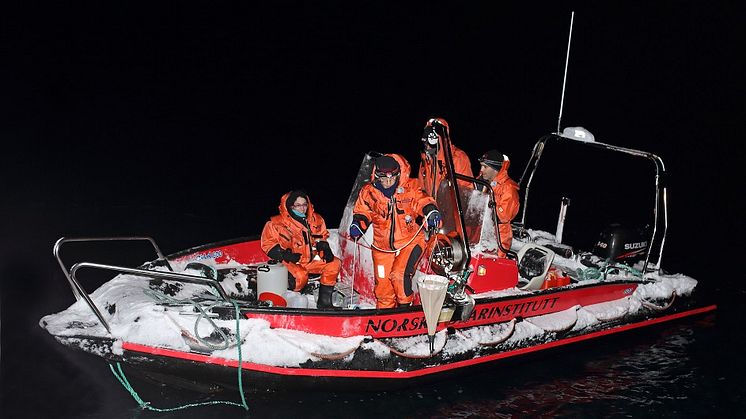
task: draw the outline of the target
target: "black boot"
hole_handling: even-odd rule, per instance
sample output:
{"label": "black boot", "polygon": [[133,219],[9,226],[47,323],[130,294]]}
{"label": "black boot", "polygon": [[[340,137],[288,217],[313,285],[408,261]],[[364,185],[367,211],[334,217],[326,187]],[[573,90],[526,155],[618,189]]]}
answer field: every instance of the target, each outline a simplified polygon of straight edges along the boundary
{"label": "black boot", "polygon": [[291,291],[294,291],[296,285],[296,281],[293,275],[289,273],[288,274],[288,287],[287,289]]}
{"label": "black boot", "polygon": [[317,302],[317,308],[322,309],[331,308],[335,308],[332,303],[332,295],[334,290],[334,286],[320,285],[319,290]]}

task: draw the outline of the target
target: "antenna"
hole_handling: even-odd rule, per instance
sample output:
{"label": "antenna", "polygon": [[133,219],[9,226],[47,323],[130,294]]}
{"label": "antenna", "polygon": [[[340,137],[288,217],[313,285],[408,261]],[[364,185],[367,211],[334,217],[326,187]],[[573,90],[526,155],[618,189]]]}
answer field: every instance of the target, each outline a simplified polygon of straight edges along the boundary
{"label": "antenna", "polygon": [[569,34],[567,50],[565,68],[563,82],[561,101],[558,119],[557,129],[557,133],[559,136],[561,127],[560,127],[562,115],[564,99],[566,82],[567,73],[569,58],[572,33],[574,17],[574,11],[572,11],[571,14],[570,30]]}

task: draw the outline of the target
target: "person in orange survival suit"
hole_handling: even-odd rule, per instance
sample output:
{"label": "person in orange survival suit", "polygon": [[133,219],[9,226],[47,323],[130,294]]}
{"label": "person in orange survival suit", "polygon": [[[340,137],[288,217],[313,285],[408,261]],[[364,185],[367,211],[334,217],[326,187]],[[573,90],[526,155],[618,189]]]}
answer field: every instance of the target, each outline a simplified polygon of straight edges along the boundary
{"label": "person in orange survival suit", "polygon": [[[431,118],[427,122],[422,135],[423,148],[418,176],[421,187],[431,196],[435,197],[440,184],[446,178],[446,168],[445,153],[442,146],[444,137],[450,134],[448,123],[443,118]],[[451,144],[451,151],[455,173],[473,177],[473,173],[468,155],[462,150]],[[471,188],[471,183],[459,179],[458,184],[460,189]]]}
{"label": "person in orange survival suit", "polygon": [[341,266],[341,261],[334,256],[327,240],[329,234],[323,218],[315,211],[306,193],[298,190],[286,193],[280,200],[279,215],[274,216],[265,224],[261,237],[261,248],[270,258],[281,261],[288,268],[288,289],[300,291],[307,285],[309,273],[321,274],[317,308],[331,308],[333,291]]}
{"label": "person in orange survival suit", "polygon": [[[493,149],[485,152],[483,156],[479,158],[481,168],[479,178],[490,182],[494,194],[496,206],[495,211],[499,221],[498,229],[502,248],[498,250],[498,255],[504,257],[505,253],[502,249],[508,250],[509,250],[512,242],[512,229],[510,223],[517,214],[520,206],[518,191],[519,187],[517,183],[510,178],[508,174],[508,170],[510,162],[507,156],[498,151]],[[485,191],[483,186],[481,191]]]}
{"label": "person in orange survival suit", "polygon": [[374,234],[372,254],[375,280],[374,292],[377,300],[377,308],[392,308],[411,304],[413,298],[412,281],[417,264],[425,248],[424,232],[420,226],[423,216],[429,228],[435,228],[439,224],[441,217],[433,198],[423,192],[416,179],[409,179],[410,165],[402,156],[395,154],[387,154],[376,159],[371,183],[365,185],[360,191],[353,210],[353,221],[350,227],[350,237],[356,239],[363,235],[371,224],[374,228]]}

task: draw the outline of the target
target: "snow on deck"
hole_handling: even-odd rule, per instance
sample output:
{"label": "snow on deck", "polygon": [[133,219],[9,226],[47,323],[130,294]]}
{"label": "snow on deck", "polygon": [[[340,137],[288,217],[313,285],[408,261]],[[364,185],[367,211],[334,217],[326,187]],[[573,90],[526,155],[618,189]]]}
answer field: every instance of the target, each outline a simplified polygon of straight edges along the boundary
{"label": "snow on deck", "polygon": [[[90,295],[111,328],[110,336],[83,300],[78,301],[63,311],[43,317],[39,324],[54,336],[71,338],[77,336],[112,337],[116,340],[111,351],[121,355],[123,342],[153,346],[188,352],[193,349],[211,352],[213,357],[238,360],[238,350],[233,339],[226,343],[215,328],[221,328],[235,335],[237,320],[209,319],[199,313],[195,306],[188,304],[157,304],[148,280],[140,277],[122,274],[104,284]],[[307,361],[320,359],[313,354],[342,354],[361,346],[371,350],[379,357],[391,356],[387,346],[378,341],[364,342],[364,335],[345,338],[317,335],[291,330],[270,328],[267,321],[255,319],[239,319],[238,326],[242,342],[240,349],[244,361],[274,366],[296,367]],[[640,285],[632,295],[619,300],[571,309],[530,319],[516,324],[514,332],[506,342],[508,344],[539,336],[547,332],[568,329],[578,330],[628,314],[633,314],[641,309],[643,300],[669,299],[674,291],[680,296],[689,295],[697,285],[697,281],[683,274],[667,275],[651,273],[645,277],[653,282]],[[457,354],[472,350],[482,342],[493,341],[503,335],[507,326],[503,323],[471,328],[447,339],[443,331],[436,335],[436,347],[443,346],[444,354]],[[430,352],[426,335],[396,340],[396,350],[413,355],[424,355]],[[190,300],[195,297],[205,298],[212,295],[206,286],[184,284],[171,298],[175,300]],[[531,292],[515,289],[476,295],[480,298],[514,295]],[[569,269],[577,268],[578,262],[557,256],[554,263]],[[609,275],[609,280],[626,278]],[[581,283],[599,282],[601,280],[588,280]],[[355,356],[353,351],[347,358]],[[208,300],[205,304],[214,304]]]}

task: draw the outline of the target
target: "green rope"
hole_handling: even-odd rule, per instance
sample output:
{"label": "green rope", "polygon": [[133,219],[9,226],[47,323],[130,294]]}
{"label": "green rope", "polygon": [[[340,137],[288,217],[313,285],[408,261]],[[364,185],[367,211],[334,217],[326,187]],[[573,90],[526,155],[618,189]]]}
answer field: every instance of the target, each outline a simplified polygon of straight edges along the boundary
{"label": "green rope", "polygon": [[605,278],[610,269],[617,269],[621,271],[625,271],[634,276],[641,278],[643,277],[642,272],[624,264],[618,264],[614,263],[608,264],[603,263],[600,268],[590,267],[585,269],[581,268],[576,268],[576,272],[580,280],[595,280],[599,279],[603,276]]}
{"label": "green rope", "polygon": [[238,354],[238,366],[237,370],[239,391],[241,396],[241,403],[226,401],[212,401],[196,403],[191,403],[173,408],[156,408],[150,405],[150,402],[145,402],[134,389],[127,379],[119,362],[116,362],[117,370],[109,363],[109,368],[117,379],[139,405],[143,409],[159,412],[168,412],[181,410],[193,407],[222,404],[241,407],[248,411],[248,406],[244,395],[242,379],[242,352],[240,342],[240,313],[238,305],[235,301],[231,301],[235,309],[236,323],[236,330]]}
{"label": "green rope", "polygon": [[[207,314],[201,305],[190,299],[177,299],[169,296],[161,292],[148,289],[144,289],[143,293],[160,303],[167,302],[174,304],[185,305],[191,305],[199,314],[194,324],[194,334],[196,339],[201,343],[211,349],[218,350],[228,349],[230,345],[228,336],[217,326]],[[207,341],[199,336],[198,326],[203,317],[206,319],[223,340],[223,345],[215,345]],[[221,304],[221,300],[216,302],[206,307],[206,310],[210,310],[214,307]],[[236,303],[231,301],[234,305]]]}
{"label": "green rope", "polygon": [[632,267],[622,264],[613,264],[615,265],[610,265],[609,269],[610,268],[615,268],[626,271],[634,276],[641,278],[643,277],[643,272]]}
{"label": "green rope", "polygon": [[598,268],[589,267],[585,269],[579,268],[578,267],[576,271],[579,279],[584,280],[595,280],[601,278],[601,272]]}

